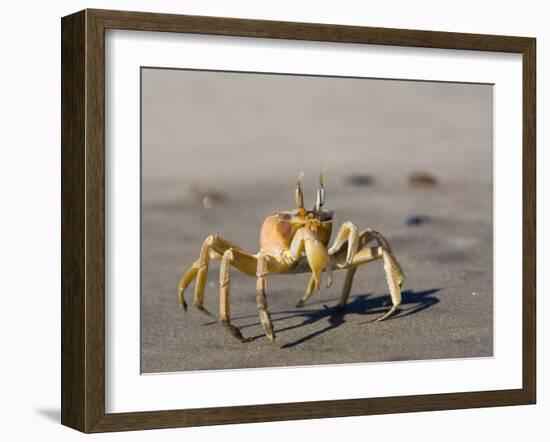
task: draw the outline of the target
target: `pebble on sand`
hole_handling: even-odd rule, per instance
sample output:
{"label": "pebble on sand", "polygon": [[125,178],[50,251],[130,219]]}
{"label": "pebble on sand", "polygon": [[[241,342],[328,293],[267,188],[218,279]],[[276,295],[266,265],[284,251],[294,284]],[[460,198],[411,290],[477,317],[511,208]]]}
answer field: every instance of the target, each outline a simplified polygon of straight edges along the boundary
{"label": "pebble on sand", "polygon": [[438,185],[438,180],[431,174],[427,172],[415,172],[410,174],[408,180],[409,185],[413,187],[432,187]]}

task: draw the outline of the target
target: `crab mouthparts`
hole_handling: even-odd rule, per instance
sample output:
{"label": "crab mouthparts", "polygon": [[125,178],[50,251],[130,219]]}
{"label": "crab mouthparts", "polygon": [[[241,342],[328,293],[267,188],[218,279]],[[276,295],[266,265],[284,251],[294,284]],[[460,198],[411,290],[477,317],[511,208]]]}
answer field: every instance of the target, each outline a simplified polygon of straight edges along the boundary
{"label": "crab mouthparts", "polygon": [[331,221],[335,212],[333,211],[318,211],[314,210],[310,212],[308,213],[310,213],[316,217],[321,221]]}

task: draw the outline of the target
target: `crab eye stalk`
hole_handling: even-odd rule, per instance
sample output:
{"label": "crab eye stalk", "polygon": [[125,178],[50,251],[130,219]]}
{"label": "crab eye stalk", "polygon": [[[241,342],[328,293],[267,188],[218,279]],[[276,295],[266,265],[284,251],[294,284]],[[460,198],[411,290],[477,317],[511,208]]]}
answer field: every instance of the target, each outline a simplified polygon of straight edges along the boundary
{"label": "crab eye stalk", "polygon": [[303,177],[303,173],[304,172],[300,173],[297,179],[297,181],[295,193],[296,205],[297,203],[298,208],[303,209],[304,207],[304,202],[303,193],[301,185],[302,175]]}
{"label": "crab eye stalk", "polygon": [[326,196],[326,192],[325,188],[323,184],[323,177],[321,172],[320,176],[320,180],[319,187],[317,190],[317,194],[315,210],[319,212],[321,209],[323,205],[324,207]]}

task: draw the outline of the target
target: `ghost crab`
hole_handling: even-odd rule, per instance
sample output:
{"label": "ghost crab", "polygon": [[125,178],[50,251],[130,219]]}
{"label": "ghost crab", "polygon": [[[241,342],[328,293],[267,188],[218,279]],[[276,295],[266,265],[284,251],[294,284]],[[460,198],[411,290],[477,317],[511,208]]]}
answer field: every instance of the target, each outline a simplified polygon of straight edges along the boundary
{"label": "ghost crab", "polygon": [[[260,230],[260,251],[256,254],[249,253],[233,243],[216,235],[208,236],[202,246],[199,257],[183,275],[178,284],[179,302],[184,311],[188,310],[184,296],[185,290],[195,277],[194,306],[210,318],[219,319],[204,307],[204,297],[209,261],[213,259],[221,260],[220,271],[220,323],[230,334],[242,342],[250,341],[230,322],[230,271],[232,266],[244,274],[257,278],[256,299],[260,318],[266,336],[274,343],[275,337],[266,298],[266,276],[276,274],[312,273],[305,294],[298,302],[296,307],[303,306],[316,289],[320,288],[322,271],[327,272],[327,288],[332,284],[332,270],[348,270],[337,308],[344,308],[348,299],[356,270],[358,266],[382,259],[392,303],[388,311],[374,321],[382,321],[395,312],[401,302],[401,287],[404,281],[404,274],[387,241],[382,234],[370,228],[360,231],[353,222],[347,221],[342,224],[332,245],[327,248],[331,236],[333,212],[324,210],[326,192],[321,173],[315,207],[311,210],[305,209],[300,175],[297,181],[295,193],[297,210],[277,212],[267,217]],[[373,240],[377,245],[367,247]]]}

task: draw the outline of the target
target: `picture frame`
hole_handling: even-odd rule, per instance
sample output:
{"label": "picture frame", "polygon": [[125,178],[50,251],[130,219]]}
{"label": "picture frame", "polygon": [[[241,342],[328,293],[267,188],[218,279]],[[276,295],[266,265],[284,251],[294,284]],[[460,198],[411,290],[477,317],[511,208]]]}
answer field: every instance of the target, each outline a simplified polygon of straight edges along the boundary
{"label": "picture frame", "polygon": [[[62,169],[62,306],[62,393],[61,423],[86,433],[240,423],[336,417],[531,404],[536,402],[536,44],[535,38],[303,23],[87,9],[62,18]],[[494,52],[522,54],[522,219],[523,235],[522,286],[522,387],[516,389],[492,390],[280,403],[115,413],[106,412],[106,365],[105,296],[106,200],[105,145],[106,131],[105,30],[118,30],[177,33],[299,41]]]}

